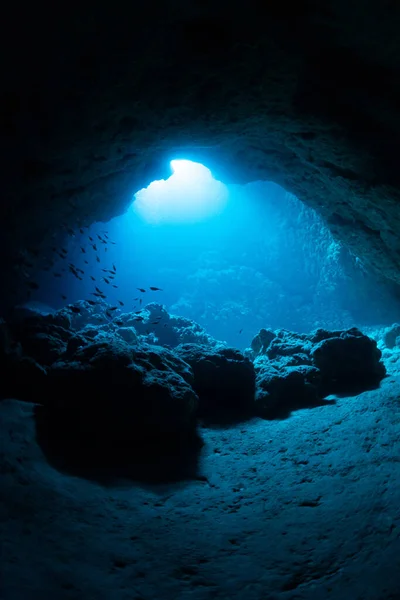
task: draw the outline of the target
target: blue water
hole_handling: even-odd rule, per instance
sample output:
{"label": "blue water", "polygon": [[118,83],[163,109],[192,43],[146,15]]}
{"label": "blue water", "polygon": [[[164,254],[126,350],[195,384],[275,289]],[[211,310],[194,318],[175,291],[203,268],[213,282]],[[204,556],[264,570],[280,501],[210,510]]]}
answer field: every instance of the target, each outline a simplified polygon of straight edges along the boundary
{"label": "blue water", "polygon": [[[319,216],[278,185],[263,181],[244,186],[218,186],[219,206],[213,212],[212,186],[207,179],[205,191],[191,176],[184,183],[182,197],[178,199],[176,181],[173,190],[175,215],[182,218],[168,219],[168,193],[162,190],[166,182],[154,186],[159,203],[162,198],[162,218],[150,222],[131,207],[125,214],[105,223],[96,223],[81,232],[78,227],[66,238],[66,259],[53,254],[54,264],[41,274],[39,289],[31,298],[56,309],[79,300],[91,298],[96,286],[105,293],[110,304],[119,303],[123,311],[137,310],[150,301],[161,302],[170,312],[196,320],[213,336],[240,348],[246,347],[261,327],[284,328],[305,333],[317,327],[342,328],[358,325],[388,323],[399,319],[396,301],[366,270],[361,261],[335,240]],[[196,189],[196,202],[201,203],[201,193],[207,198],[209,211],[198,211],[198,220],[192,209],[188,222],[183,218],[185,202],[190,202],[190,189]],[[82,271],[77,279],[68,269],[69,262]],[[101,269],[112,270],[116,271],[106,283],[103,278],[111,275]],[[162,288],[158,291],[149,291],[150,286]],[[221,203],[221,189],[226,195]],[[147,289],[144,293],[136,288]]]}

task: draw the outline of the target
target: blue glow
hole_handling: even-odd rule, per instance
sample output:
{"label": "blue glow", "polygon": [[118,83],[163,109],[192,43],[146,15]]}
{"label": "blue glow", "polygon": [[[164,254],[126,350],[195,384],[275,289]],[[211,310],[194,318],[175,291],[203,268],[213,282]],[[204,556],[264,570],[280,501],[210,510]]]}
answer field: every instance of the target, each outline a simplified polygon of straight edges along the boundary
{"label": "blue glow", "polygon": [[133,204],[134,211],[144,221],[154,224],[178,224],[199,223],[218,215],[223,211],[227,203],[228,193],[226,186],[213,178],[211,171],[202,164],[186,160],[171,160],[171,167],[174,173],[166,180],[154,181],[148,187],[137,192]]}

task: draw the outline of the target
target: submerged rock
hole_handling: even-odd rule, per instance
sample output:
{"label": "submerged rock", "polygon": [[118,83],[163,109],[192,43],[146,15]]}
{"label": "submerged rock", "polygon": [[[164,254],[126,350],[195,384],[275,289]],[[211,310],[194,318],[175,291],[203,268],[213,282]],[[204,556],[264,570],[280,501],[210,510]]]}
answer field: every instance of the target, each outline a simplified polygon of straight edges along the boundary
{"label": "submerged rock", "polygon": [[[1,393],[45,404],[48,409],[70,417],[72,423],[78,423],[91,439],[106,436],[128,441],[132,435],[149,439],[160,434],[167,436],[193,428],[197,414],[210,419],[228,418],[234,414],[267,416],[273,413],[286,413],[295,408],[314,405],[330,394],[347,394],[362,391],[378,385],[386,372],[376,342],[355,328],[343,331],[316,330],[309,334],[301,334],[282,329],[274,331],[262,328],[253,341],[247,355],[214,339],[199,325],[190,319],[169,315],[164,306],[153,302],[138,312],[122,313],[103,302],[95,306],[82,302],[75,305],[76,313],[69,308],[53,312],[28,311],[12,321],[10,327],[0,322],[1,382]],[[396,343],[397,324],[386,332],[386,344]]]}
{"label": "submerged rock", "polygon": [[259,416],[272,417],[285,415],[292,410],[303,407],[309,407],[317,404],[320,397],[319,387],[320,381],[320,373],[317,368],[309,365],[293,366],[276,365],[265,356],[255,359],[256,385],[256,411]]}
{"label": "submerged rock", "polygon": [[210,418],[218,416],[224,411],[226,415],[231,412],[250,413],[254,412],[255,382],[255,372],[252,362],[236,349],[223,347],[211,349],[206,346],[191,344],[183,344],[177,347],[176,351],[181,358],[192,367],[194,376],[194,388],[199,397],[199,414]]}
{"label": "submerged rock", "polygon": [[134,441],[147,441],[186,433],[194,429],[198,399],[189,382],[192,377],[189,366],[164,348],[148,347],[137,351],[122,340],[114,339],[108,341],[92,342],[78,349],[65,361],[60,360],[52,365],[48,372],[47,404],[49,411],[68,422],[76,435],[85,436],[90,443],[115,443],[128,445]]}
{"label": "submerged rock", "polygon": [[337,336],[331,337],[320,342],[313,348],[311,354],[314,364],[321,372],[321,393],[325,395],[341,393],[346,394],[357,390],[363,391],[372,387],[376,387],[386,374],[385,366],[381,360],[382,354],[378,348],[376,341],[363,334],[356,327],[343,332]]}
{"label": "submerged rock", "polygon": [[382,355],[375,341],[355,328],[343,331],[328,331],[321,329],[316,330],[310,334],[299,334],[283,330],[276,330],[275,337],[268,346],[254,361],[257,389],[256,400],[257,412],[262,415],[289,412],[294,409],[312,405],[332,394],[350,394],[377,387],[387,372],[381,359]]}
{"label": "submerged rock", "polygon": [[397,346],[400,346],[400,324],[396,323],[386,329],[383,334],[383,341],[387,349],[393,349]]}
{"label": "submerged rock", "polygon": [[276,334],[273,330],[269,329],[264,329],[262,328],[256,336],[255,336],[251,342],[251,348],[254,353],[254,357],[260,354],[265,354],[269,346],[272,341],[276,336]]}

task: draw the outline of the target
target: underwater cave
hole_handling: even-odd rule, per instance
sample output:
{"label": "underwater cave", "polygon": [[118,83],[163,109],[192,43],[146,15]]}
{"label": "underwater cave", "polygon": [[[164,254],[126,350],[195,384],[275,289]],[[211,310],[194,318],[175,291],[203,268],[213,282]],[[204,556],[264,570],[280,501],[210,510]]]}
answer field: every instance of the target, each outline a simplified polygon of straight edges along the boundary
{"label": "underwater cave", "polygon": [[309,1],[272,3],[189,3],[174,0],[118,10],[115,5],[58,9],[40,3],[26,9],[22,20],[17,7],[7,6],[3,20],[4,67],[1,100],[3,195],[0,210],[0,244],[3,278],[0,300],[0,533],[2,541],[0,599],[190,599],[397,600],[400,596],[399,425],[400,369],[400,182],[396,155],[400,133],[398,110],[400,95],[400,8],[395,3],[329,0],[323,8]]}

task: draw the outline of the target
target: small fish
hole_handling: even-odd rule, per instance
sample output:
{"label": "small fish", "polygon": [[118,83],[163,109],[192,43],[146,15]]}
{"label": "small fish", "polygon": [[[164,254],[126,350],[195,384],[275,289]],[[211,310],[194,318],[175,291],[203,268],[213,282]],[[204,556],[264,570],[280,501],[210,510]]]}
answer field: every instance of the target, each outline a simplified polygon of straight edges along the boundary
{"label": "small fish", "polygon": [[152,322],[151,323],[151,324],[156,325],[160,324],[159,323],[159,321],[154,321]]}
{"label": "small fish", "polygon": [[98,234],[96,234],[98,239],[101,241],[102,241],[102,239],[100,235]]}
{"label": "small fish", "polygon": [[111,319],[112,318],[112,314],[108,311],[105,311],[105,313],[107,316],[108,317]]}
{"label": "small fish", "polygon": [[105,252],[109,251],[108,250],[107,246],[106,248],[105,246]]}
{"label": "small fish", "polygon": [[54,272],[53,275],[55,277],[62,277],[62,274],[58,272]]}
{"label": "small fish", "polygon": [[89,305],[94,306],[98,303],[92,300],[89,299],[85,301],[89,304]]}
{"label": "small fish", "polygon": [[97,251],[97,247],[95,243],[94,244],[93,242],[92,247],[95,251]]}
{"label": "small fish", "polygon": [[134,301],[138,301],[139,299],[139,297],[137,297],[132,300]]}
{"label": "small fish", "polygon": [[120,305],[120,306],[124,306],[124,303],[122,301],[118,300],[118,301]]}
{"label": "small fish", "polygon": [[85,254],[86,252],[86,251],[82,246],[81,248],[81,252]]}
{"label": "small fish", "polygon": [[84,260],[84,263],[88,265],[89,264],[87,260]]}
{"label": "small fish", "polygon": [[112,287],[117,288],[118,288],[118,285],[112,284]]}
{"label": "small fish", "polygon": [[82,274],[84,274],[84,271],[81,269],[77,267],[76,269],[77,271],[78,272]]}
{"label": "small fish", "polygon": [[110,241],[111,244],[116,245],[116,243],[112,241]]}
{"label": "small fish", "polygon": [[113,311],[118,310],[118,307],[116,306],[114,306],[110,308],[107,310]]}
{"label": "small fish", "polygon": [[70,311],[76,314],[79,314],[81,311],[79,307],[74,306],[70,306],[68,307]]}
{"label": "small fish", "polygon": [[163,291],[162,289],[158,287],[151,286],[148,288],[152,291]]}
{"label": "small fish", "polygon": [[98,255],[96,255],[96,259],[98,263],[100,263],[100,259]]}
{"label": "small fish", "polygon": [[101,278],[103,279],[103,280],[106,284],[110,284],[109,278],[108,280],[106,277]]}
{"label": "small fish", "polygon": [[67,296],[62,294],[61,297],[63,300],[67,300]]}
{"label": "small fish", "polygon": [[29,281],[31,282],[27,282],[28,287],[34,290],[35,290],[39,289],[39,285],[34,281]]}
{"label": "small fish", "polygon": [[123,326],[124,324],[125,323],[121,320],[115,320],[114,323],[119,326]]}
{"label": "small fish", "polygon": [[92,237],[90,236],[88,236],[88,238],[92,243],[94,241]]}
{"label": "small fish", "polygon": [[103,293],[96,285],[95,288],[98,293]]}
{"label": "small fish", "polygon": [[244,329],[240,329],[238,333],[241,334],[243,330]]}
{"label": "small fish", "polygon": [[116,272],[116,270],[117,270],[115,265],[113,264],[112,263],[113,271]]}
{"label": "small fish", "polygon": [[140,292],[144,293],[147,291],[143,288],[137,288]]}
{"label": "small fish", "polygon": [[91,275],[90,278],[93,280],[91,281],[96,281],[95,277]]}
{"label": "small fish", "polygon": [[79,230],[82,235],[84,234],[84,231],[81,227]]}

